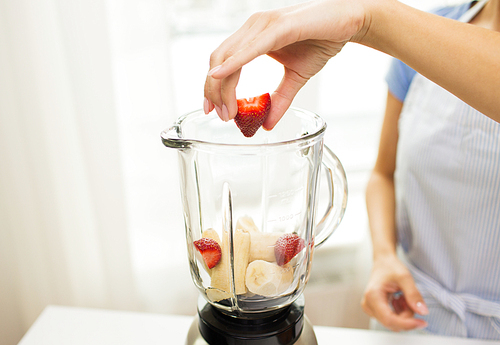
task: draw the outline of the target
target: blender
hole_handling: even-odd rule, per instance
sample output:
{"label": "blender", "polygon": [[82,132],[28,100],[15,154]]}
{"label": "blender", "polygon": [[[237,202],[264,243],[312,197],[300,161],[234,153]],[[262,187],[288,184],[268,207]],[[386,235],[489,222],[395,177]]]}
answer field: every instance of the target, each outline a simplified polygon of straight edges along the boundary
{"label": "blender", "polygon": [[[304,312],[304,299],[302,294],[309,277],[314,249],[329,237],[342,220],[347,202],[347,184],[344,170],[338,158],[322,143],[327,123],[313,112],[291,107],[272,131],[260,130],[251,138],[244,137],[233,122],[223,122],[213,113],[206,115],[200,110],[183,115],[168,129],[161,133],[163,145],[178,150],[181,191],[189,264],[192,278],[200,293],[198,304],[198,316],[194,319],[185,344],[249,345],[254,344],[268,345],[317,344],[313,329]],[[326,181],[326,185],[321,185],[321,193],[329,195],[326,210],[317,210],[320,191],[320,180]]]}

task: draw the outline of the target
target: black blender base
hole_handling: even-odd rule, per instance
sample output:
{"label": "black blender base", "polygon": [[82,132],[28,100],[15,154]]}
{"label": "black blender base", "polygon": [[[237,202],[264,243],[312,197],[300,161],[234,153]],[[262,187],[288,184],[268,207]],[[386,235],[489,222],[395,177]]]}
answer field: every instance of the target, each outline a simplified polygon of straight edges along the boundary
{"label": "black blender base", "polygon": [[195,318],[192,323],[187,336],[186,345],[305,345],[317,345],[316,337],[312,326],[310,322],[303,312],[303,308],[294,304],[272,317],[250,320],[230,317],[223,314],[210,304],[206,304]]}
{"label": "black blender base", "polygon": [[[304,315],[305,320],[302,331],[299,337],[292,345],[318,345],[317,340],[312,326],[308,318]],[[200,333],[199,328],[199,318],[195,317],[190,327],[186,341],[186,345],[213,345],[208,343],[207,343]],[[233,345],[239,344],[236,339]],[[245,344],[244,342],[240,344]]]}

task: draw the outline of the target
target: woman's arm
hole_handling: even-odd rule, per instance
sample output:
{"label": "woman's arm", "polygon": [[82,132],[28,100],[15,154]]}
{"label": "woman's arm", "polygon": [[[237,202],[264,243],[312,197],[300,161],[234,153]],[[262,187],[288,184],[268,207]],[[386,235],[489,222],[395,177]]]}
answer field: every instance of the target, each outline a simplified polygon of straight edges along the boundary
{"label": "woman's arm", "polygon": [[373,254],[374,260],[386,256],[395,256],[397,240],[396,237],[395,214],[395,203],[394,182],[393,177],[395,170],[396,155],[398,138],[398,121],[403,103],[396,98],[389,92],[387,98],[385,114],[380,139],[378,155],[375,165],[367,185],[366,194],[366,200],[369,222],[373,245]]}
{"label": "woman's arm", "polygon": [[[425,321],[413,317],[414,313],[423,314],[427,313],[424,301],[417,289],[410,273],[397,257],[396,250],[395,200],[393,175],[395,170],[396,152],[398,137],[398,130],[397,125],[402,106],[401,102],[389,93],[387,99],[386,111],[381,136],[378,157],[367,186],[366,199],[373,250],[373,265],[370,278],[362,300],[362,306],[366,313],[375,318],[386,327],[395,331],[426,327]],[[389,301],[389,295],[402,290],[408,307],[397,313],[390,308]]]}
{"label": "woman's arm", "polygon": [[420,11],[393,0],[387,1],[369,1],[366,20],[364,29],[355,36],[353,40],[386,53],[401,60],[421,74],[455,95],[474,108],[500,123],[500,33],[487,29]]}

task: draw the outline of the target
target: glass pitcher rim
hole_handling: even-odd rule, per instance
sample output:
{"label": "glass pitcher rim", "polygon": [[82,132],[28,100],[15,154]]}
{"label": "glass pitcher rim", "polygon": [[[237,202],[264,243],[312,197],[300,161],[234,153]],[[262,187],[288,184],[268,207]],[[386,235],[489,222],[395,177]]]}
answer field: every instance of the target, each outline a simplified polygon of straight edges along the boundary
{"label": "glass pitcher rim", "polygon": [[267,143],[250,143],[246,144],[236,143],[229,143],[213,142],[199,139],[187,138],[182,138],[180,135],[180,126],[185,119],[194,114],[204,113],[202,109],[198,109],[184,114],[177,118],[173,125],[161,132],[162,141],[165,146],[173,148],[189,148],[192,144],[205,145],[212,147],[234,147],[243,148],[272,147],[286,146],[315,139],[321,136],[326,131],[327,125],[326,121],[320,116],[314,112],[297,107],[291,106],[287,110],[291,110],[310,115],[314,118],[321,121],[321,123],[316,131],[292,139]]}

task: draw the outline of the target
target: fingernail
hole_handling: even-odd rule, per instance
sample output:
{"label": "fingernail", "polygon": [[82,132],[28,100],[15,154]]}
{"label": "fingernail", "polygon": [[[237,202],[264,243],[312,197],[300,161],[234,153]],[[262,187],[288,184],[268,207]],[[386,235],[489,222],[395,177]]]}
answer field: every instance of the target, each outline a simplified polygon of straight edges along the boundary
{"label": "fingernail", "polygon": [[216,111],[219,117],[222,119],[222,113],[221,108],[216,105],[214,105]]}
{"label": "fingernail", "polygon": [[416,305],[417,310],[420,315],[426,315],[430,312],[429,311],[426,305],[422,302],[417,302]]}
{"label": "fingernail", "polygon": [[230,121],[229,120],[229,115],[227,106],[224,104],[223,103],[222,110],[222,119],[226,122]]}
{"label": "fingernail", "polygon": [[218,71],[221,67],[221,65],[220,65],[218,66],[217,66],[213,68],[208,72],[208,76],[211,76]]}
{"label": "fingernail", "polygon": [[418,326],[417,325],[417,329],[421,329],[419,330],[427,328],[428,325],[426,321],[425,323],[422,324]]}
{"label": "fingernail", "polygon": [[205,96],[203,105],[204,113],[207,114],[209,113],[209,102],[207,98]]}

